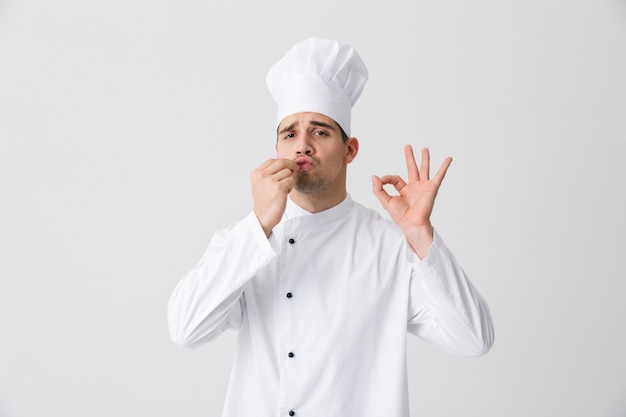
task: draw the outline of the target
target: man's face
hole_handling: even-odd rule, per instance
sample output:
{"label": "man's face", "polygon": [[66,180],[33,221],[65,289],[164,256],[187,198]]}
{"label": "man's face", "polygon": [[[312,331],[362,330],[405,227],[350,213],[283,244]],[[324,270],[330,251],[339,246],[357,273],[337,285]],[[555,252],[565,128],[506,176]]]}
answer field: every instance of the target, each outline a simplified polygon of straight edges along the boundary
{"label": "man's face", "polygon": [[294,113],[282,120],[278,129],[278,135],[276,147],[277,157],[293,160],[297,163],[300,169],[295,175],[295,190],[305,194],[313,194],[328,191],[336,191],[339,187],[345,189],[346,165],[354,159],[358,150],[358,143],[356,138],[349,138],[345,144],[342,138],[341,130],[334,120],[322,114],[310,112]]}

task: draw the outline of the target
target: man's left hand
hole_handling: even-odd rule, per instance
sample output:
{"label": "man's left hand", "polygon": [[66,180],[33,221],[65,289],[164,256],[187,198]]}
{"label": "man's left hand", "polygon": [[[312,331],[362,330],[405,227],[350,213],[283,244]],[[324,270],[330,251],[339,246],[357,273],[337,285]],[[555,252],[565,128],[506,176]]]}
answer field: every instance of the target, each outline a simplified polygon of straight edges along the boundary
{"label": "man's left hand", "polygon": [[[405,145],[405,155],[409,181],[407,184],[399,175],[388,175],[381,178],[377,176],[372,177],[374,193],[381,203],[384,209],[388,211],[392,219],[403,230],[408,242],[419,257],[423,260],[427,255],[433,239],[433,228],[430,221],[430,217],[438,190],[452,161],[451,156],[445,159],[434,177],[430,180],[430,157],[428,148],[422,150],[421,168],[417,166],[411,145]],[[386,184],[392,184],[400,195],[394,196],[389,195],[383,187]]]}

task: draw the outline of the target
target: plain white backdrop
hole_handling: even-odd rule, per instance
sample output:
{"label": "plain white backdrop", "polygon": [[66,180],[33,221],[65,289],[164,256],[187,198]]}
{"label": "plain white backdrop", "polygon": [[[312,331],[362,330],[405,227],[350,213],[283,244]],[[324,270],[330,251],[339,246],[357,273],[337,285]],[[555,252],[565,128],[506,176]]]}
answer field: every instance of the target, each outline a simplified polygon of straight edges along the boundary
{"label": "plain white backdrop", "polygon": [[236,332],[227,333],[213,343],[192,351],[176,347],[167,339],[166,302],[178,279],[198,261],[214,231],[245,216],[251,208],[248,173],[273,153],[275,107],[263,81],[268,68],[294,43],[310,36],[335,38],[354,45],[370,69],[370,79],[353,113],[353,132],[362,142],[359,156],[349,169],[349,191],[356,200],[380,210],[371,190],[370,174],[405,174],[402,149],[405,143],[430,147],[436,165],[448,154],[456,158],[441,189],[434,216],[434,224],[491,306],[496,328],[496,345],[486,357],[460,360],[411,337],[409,363],[411,409],[414,416],[517,417],[626,417],[626,275],[624,267],[626,244],[626,4],[623,0],[439,1],[360,1],[128,0],[88,1],[0,0],[0,417],[219,417],[228,381]]}

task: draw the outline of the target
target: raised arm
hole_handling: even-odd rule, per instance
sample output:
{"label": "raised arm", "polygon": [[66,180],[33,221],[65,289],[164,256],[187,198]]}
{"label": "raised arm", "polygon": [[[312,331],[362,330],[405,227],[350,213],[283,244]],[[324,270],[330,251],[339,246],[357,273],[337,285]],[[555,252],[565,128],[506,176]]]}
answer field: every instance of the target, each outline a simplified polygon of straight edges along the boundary
{"label": "raised arm", "polygon": [[[434,230],[430,218],[438,190],[452,161],[449,157],[444,160],[434,177],[430,178],[430,157],[428,149],[423,149],[421,155],[421,167],[417,166],[411,145],[406,145],[405,156],[408,174],[408,184],[398,175],[388,175],[381,178],[373,176],[374,193],[393,220],[402,230],[409,246],[421,261],[416,259],[413,265],[414,273],[411,284],[411,299],[409,308],[408,331],[454,354],[462,356],[477,356],[486,353],[494,342],[494,333],[491,315],[486,302],[470,281],[457,261]],[[382,187],[386,184],[392,184],[400,195],[390,196]]]}
{"label": "raised arm", "polygon": [[285,209],[287,196],[293,185],[292,173],[299,168],[295,162],[282,159],[269,159],[254,170],[250,176],[252,192],[254,200],[254,211],[243,220],[232,227],[218,232],[214,235],[207,250],[198,265],[183,277],[170,297],[168,305],[168,319],[170,336],[175,343],[187,347],[193,347],[213,339],[227,328],[235,328],[239,326],[245,303],[243,295],[246,283],[276,255],[267,239],[272,229],[280,220]]}

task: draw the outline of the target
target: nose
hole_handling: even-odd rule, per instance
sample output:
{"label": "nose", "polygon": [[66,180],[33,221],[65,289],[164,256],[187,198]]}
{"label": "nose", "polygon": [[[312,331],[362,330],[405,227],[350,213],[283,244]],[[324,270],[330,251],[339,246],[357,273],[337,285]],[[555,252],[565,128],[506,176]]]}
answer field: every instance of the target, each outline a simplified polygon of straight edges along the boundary
{"label": "nose", "polygon": [[301,135],[298,139],[296,147],[296,151],[297,155],[301,156],[302,155],[309,155],[313,154],[314,151],[309,139],[310,139],[308,135]]}

